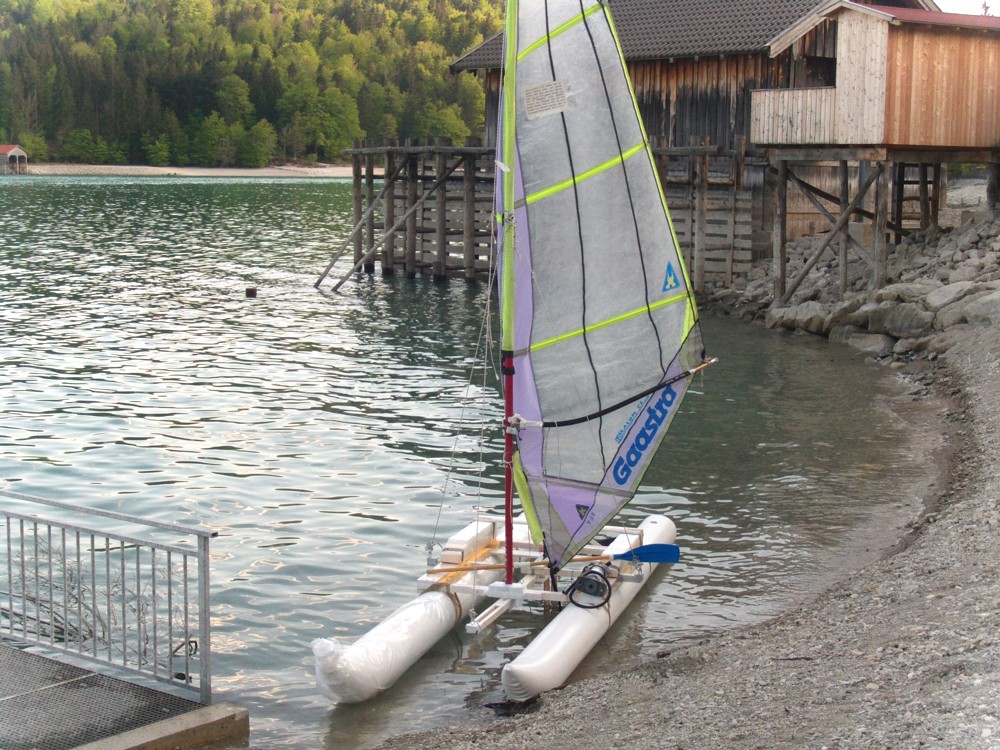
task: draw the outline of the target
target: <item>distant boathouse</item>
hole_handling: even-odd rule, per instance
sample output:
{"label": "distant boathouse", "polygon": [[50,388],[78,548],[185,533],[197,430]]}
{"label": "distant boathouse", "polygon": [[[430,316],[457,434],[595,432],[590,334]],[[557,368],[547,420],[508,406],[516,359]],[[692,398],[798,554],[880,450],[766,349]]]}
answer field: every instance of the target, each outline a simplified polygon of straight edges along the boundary
{"label": "distant boathouse", "polygon": [[25,150],[16,144],[2,144],[0,147],[0,174],[27,174],[27,169],[28,156]]}

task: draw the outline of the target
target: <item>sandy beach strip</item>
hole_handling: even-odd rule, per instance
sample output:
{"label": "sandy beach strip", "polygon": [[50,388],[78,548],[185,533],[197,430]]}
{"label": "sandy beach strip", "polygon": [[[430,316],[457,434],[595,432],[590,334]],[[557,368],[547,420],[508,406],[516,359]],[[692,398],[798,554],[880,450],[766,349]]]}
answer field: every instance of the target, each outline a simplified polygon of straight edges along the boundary
{"label": "sandy beach strip", "polygon": [[143,165],[106,165],[31,163],[28,167],[28,174],[39,176],[140,177],[258,178],[352,178],[352,166],[323,164],[270,166],[265,168],[207,167],[187,167],[173,166],[159,167]]}

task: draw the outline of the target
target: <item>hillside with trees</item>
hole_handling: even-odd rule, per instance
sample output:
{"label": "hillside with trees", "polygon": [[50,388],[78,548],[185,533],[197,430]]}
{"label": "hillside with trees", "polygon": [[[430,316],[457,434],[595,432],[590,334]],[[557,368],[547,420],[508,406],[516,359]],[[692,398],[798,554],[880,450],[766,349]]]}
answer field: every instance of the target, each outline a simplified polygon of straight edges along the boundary
{"label": "hillside with trees", "polygon": [[455,141],[483,132],[483,84],[470,74],[450,75],[446,66],[460,54],[501,29],[503,11],[499,0],[6,0],[0,4],[0,143],[19,142],[34,161],[219,166],[263,166],[273,159],[333,161],[356,138],[447,137]]}

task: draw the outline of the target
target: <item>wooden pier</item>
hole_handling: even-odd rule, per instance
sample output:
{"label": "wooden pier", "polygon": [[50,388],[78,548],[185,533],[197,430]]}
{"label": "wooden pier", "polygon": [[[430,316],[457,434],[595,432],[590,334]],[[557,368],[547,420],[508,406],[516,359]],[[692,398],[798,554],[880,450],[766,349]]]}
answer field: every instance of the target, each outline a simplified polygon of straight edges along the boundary
{"label": "wooden pier", "polygon": [[[376,145],[359,141],[346,154],[352,158],[354,230],[316,282],[318,288],[330,274],[338,260],[350,250],[353,264],[349,270],[337,269],[334,291],[356,272],[374,273],[378,263],[384,276],[404,271],[407,275],[429,274],[438,279],[457,277],[473,280],[487,277],[494,269],[493,217],[495,149],[470,138],[459,148],[443,142]],[[752,226],[752,192],[746,187],[745,156],[742,150],[727,152],[703,142],[686,148],[653,148],[677,237],[697,291],[704,291],[707,283],[732,284],[734,279],[746,274],[754,257],[754,235],[762,228]]]}

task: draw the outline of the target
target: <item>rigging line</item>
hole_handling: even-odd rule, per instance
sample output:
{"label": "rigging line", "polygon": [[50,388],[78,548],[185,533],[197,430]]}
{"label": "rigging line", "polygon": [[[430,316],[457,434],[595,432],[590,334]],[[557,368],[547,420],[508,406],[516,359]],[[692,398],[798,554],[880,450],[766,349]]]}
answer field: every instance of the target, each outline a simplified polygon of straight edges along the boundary
{"label": "rigging line", "polygon": [[[622,174],[625,184],[630,210],[632,216],[635,239],[643,281],[644,294],[646,302],[647,317],[653,329],[657,344],[661,368],[661,372],[665,373],[668,366],[664,359],[663,343],[660,332],[650,308],[650,301],[648,277],[642,243],[628,171],[623,164]],[[618,150],[622,153],[622,142],[612,101],[603,67],[599,70]],[[608,12],[603,1],[598,4],[605,8],[605,19],[608,25],[608,29],[615,44],[615,48],[619,61],[619,65],[623,65],[622,60],[622,54],[608,19]],[[596,57],[597,53],[596,43],[591,32],[589,23],[585,22],[584,25]],[[642,142],[645,151],[648,147],[644,130]],[[627,77],[627,70],[622,69],[622,73]],[[628,94],[631,98],[631,89]]]}
{"label": "rigging line", "polygon": [[696,374],[717,361],[714,357],[703,362],[697,366],[684,371],[666,380],[644,390],[605,409],[580,417],[565,420],[543,421],[542,428],[573,426],[587,422],[626,407],[674,383]]}
{"label": "rigging line", "polygon": [[[565,112],[560,112],[560,116],[569,166],[574,182],[572,190],[577,223],[577,231],[580,253],[581,315],[582,326],[586,329],[587,315],[587,293],[586,252],[582,229],[582,220],[578,187],[576,183],[576,170],[574,165]],[[582,339],[592,373],[597,400],[598,411],[602,411],[600,381],[586,332],[585,330]],[[547,48],[550,72],[553,81],[557,80],[551,43]],[[545,2],[545,16],[546,32],[550,34],[549,3]],[[605,456],[602,431],[598,425],[598,442],[601,455]],[[583,0],[580,0],[581,14],[584,10]],[[600,62],[595,53],[596,64],[600,67]],[[588,23],[584,18],[584,27]]]}

